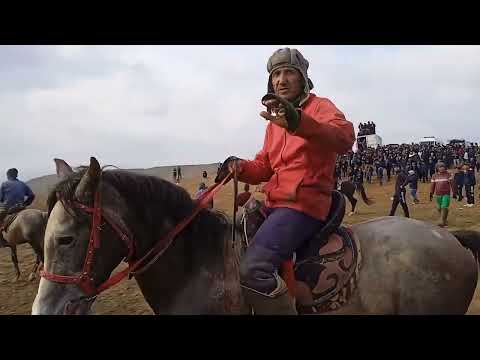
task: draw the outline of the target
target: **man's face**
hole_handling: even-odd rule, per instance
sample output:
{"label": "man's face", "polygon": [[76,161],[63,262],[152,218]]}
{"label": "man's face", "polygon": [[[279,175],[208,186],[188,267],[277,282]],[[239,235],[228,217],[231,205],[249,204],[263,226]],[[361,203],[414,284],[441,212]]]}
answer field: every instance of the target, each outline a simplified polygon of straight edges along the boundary
{"label": "man's face", "polygon": [[304,87],[302,75],[296,69],[289,67],[282,67],[273,71],[271,78],[272,83],[275,94],[279,96],[288,101],[293,101],[299,97],[302,92]]}

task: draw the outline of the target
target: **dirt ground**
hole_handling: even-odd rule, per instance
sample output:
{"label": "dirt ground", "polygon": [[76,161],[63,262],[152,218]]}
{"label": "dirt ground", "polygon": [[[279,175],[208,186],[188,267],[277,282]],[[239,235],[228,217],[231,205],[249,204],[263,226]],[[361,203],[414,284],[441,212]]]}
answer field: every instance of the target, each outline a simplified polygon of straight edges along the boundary
{"label": "dirt ground", "polygon": [[[0,249],[0,314],[30,314],[33,301],[38,287],[39,278],[30,283],[27,279],[35,260],[32,250],[29,245],[21,245],[18,249],[18,254],[22,275],[19,281],[14,282],[14,270],[11,262],[9,249]],[[94,309],[97,314],[152,314],[134,280],[124,280],[124,281],[100,295],[95,304]],[[357,214],[350,217],[346,215],[345,224],[352,224],[388,214],[391,203],[390,198],[393,192],[393,180],[386,185],[381,186],[377,183],[373,184],[366,184],[367,195],[376,201],[374,205],[367,206],[360,200],[357,207]],[[450,229],[471,228],[480,225],[480,213],[478,206],[471,208],[465,208],[453,201],[451,208],[451,212],[449,217]],[[420,204],[412,205],[409,197],[409,206],[412,218],[433,222],[437,221],[434,203],[428,201],[428,184],[419,183],[419,194]],[[231,183],[221,191],[215,200],[215,207],[231,214],[233,187]],[[197,176],[182,181],[182,185],[193,195],[199,182],[203,181],[200,169]],[[467,314],[480,314],[480,286],[477,285],[477,291]],[[397,210],[397,215],[403,216],[400,206]],[[256,193],[257,198],[261,198],[261,194]],[[350,210],[349,203],[346,210]]]}

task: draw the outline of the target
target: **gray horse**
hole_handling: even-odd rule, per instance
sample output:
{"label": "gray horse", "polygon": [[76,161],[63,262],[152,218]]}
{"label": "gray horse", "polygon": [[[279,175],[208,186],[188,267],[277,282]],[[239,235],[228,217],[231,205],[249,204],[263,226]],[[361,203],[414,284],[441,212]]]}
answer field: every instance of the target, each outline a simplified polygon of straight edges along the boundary
{"label": "gray horse", "polygon": [[17,246],[26,243],[30,244],[36,255],[36,261],[28,280],[32,281],[36,278],[36,273],[43,259],[43,243],[45,230],[47,222],[47,212],[35,209],[26,209],[19,212],[17,216],[4,232],[4,237],[10,246],[12,262],[14,266],[16,274],[16,280],[18,280],[21,274],[18,263],[17,250]]}
{"label": "gray horse", "polygon": [[[465,314],[476,289],[478,267],[472,252],[479,250],[480,233],[469,233],[469,241],[456,237],[445,230],[426,222],[396,217],[383,217],[351,226],[360,244],[362,257],[357,289],[346,305],[331,314]],[[58,174],[66,177],[49,195],[49,218],[45,235],[45,270],[56,275],[74,275],[82,271],[91,229],[91,218],[73,205],[78,201],[91,207],[95,193],[101,194],[103,213],[112,213],[127,226],[135,241],[135,259],[141,257],[169,230],[193,211],[195,205],[187,191],[162,179],[118,170],[102,171],[96,159],[91,157],[90,167],[73,173],[68,165],[57,167]],[[224,214],[203,209],[188,227],[180,233],[162,257],[146,271],[134,276],[143,294],[155,314],[248,314],[249,310],[244,303],[238,279],[238,266],[243,250],[239,243],[232,248],[230,235],[231,225]],[[32,314],[87,314],[91,312],[92,299],[85,299],[85,292],[77,284],[64,284],[42,278],[32,309]],[[106,281],[128,252],[127,246],[108,225],[101,227],[99,246],[94,249],[91,277],[96,287]],[[463,246],[460,241],[469,246],[471,250]]]}

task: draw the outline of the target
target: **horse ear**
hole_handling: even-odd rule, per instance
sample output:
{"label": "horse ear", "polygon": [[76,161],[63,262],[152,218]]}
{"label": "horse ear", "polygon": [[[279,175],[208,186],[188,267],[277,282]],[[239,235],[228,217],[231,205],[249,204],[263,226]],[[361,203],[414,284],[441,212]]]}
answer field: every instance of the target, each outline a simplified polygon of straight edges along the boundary
{"label": "horse ear", "polygon": [[62,159],[55,158],[54,161],[56,165],[56,172],[58,177],[63,178],[74,172],[73,171],[72,168]]}
{"label": "horse ear", "polygon": [[98,186],[101,173],[101,168],[99,163],[94,157],[90,157],[90,164],[87,170],[80,181],[75,191],[75,196],[79,201],[84,202],[88,202],[92,200]]}

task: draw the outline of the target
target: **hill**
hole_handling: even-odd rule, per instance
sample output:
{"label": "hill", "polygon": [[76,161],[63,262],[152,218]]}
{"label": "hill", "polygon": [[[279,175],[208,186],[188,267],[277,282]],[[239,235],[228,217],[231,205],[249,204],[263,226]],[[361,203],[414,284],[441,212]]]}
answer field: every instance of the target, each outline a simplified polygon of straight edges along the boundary
{"label": "hill", "polygon": [[[37,197],[31,207],[39,209],[46,209],[46,201],[48,194],[56,183],[58,182],[58,178],[56,174],[51,174],[32,179],[26,182],[29,185]],[[187,165],[181,166],[182,178],[186,180],[200,179],[203,171],[207,171],[210,177],[216,174],[218,163],[213,163],[211,164]],[[124,169],[126,170],[142,174],[157,176],[166,180],[172,181],[172,177],[174,166],[164,166],[162,167],[156,167],[144,169]]]}

